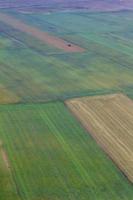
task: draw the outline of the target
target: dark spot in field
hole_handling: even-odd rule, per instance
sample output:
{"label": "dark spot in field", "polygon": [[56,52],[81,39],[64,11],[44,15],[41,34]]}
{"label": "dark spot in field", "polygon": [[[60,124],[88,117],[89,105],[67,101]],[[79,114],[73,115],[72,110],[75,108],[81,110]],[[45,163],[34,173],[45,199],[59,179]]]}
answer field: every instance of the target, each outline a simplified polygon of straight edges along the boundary
{"label": "dark spot in field", "polygon": [[73,45],[69,44],[68,43],[68,47],[71,47]]}

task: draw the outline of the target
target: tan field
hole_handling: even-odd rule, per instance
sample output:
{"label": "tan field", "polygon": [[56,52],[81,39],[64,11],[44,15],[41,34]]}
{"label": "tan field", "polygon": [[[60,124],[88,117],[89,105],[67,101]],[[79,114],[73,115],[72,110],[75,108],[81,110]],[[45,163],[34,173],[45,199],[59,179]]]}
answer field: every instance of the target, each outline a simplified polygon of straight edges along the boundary
{"label": "tan field", "polygon": [[128,178],[133,183],[133,101],[126,96],[122,94],[115,94],[113,95],[108,95],[92,97],[86,97],[69,100],[66,103],[70,109],[83,125],[89,132],[96,141],[104,150],[111,158],[123,172]]}

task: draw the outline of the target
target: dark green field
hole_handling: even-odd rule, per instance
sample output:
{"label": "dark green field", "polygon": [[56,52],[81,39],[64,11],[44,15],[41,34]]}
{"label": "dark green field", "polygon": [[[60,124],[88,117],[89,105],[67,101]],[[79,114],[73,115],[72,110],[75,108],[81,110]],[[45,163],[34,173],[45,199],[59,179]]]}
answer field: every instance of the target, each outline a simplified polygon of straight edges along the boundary
{"label": "dark green field", "polygon": [[[3,106],[0,107],[0,138],[3,143],[3,150],[6,151],[11,167],[10,172],[16,186],[17,191],[21,199],[26,200],[40,200],[44,199],[61,200],[108,200],[106,199],[115,200],[132,200],[133,194],[132,186],[122,174],[100,149],[86,131],[83,130],[79,124],[69,112],[63,103],[58,102],[54,103],[33,105]],[[13,196],[12,189],[8,188],[7,189],[5,184],[4,190],[0,186],[0,200],[15,200],[19,198]],[[3,174],[0,184],[5,180],[4,174]],[[5,166],[5,177],[8,170]],[[11,175],[8,172],[9,180]]]}
{"label": "dark green field", "polygon": [[58,99],[63,99],[75,96],[93,95],[96,94],[108,93],[116,91],[121,91],[133,98],[133,44],[132,23],[133,13],[128,11],[122,12],[98,13],[76,12],[64,12],[37,14],[35,13],[25,14],[6,11],[8,13],[30,25],[35,26],[42,30],[85,48],[87,50],[83,53],[67,53],[47,45],[25,33],[20,32],[7,25],[0,22],[1,31],[0,34],[0,67],[1,73],[0,73],[1,103],[22,102],[43,102]]}

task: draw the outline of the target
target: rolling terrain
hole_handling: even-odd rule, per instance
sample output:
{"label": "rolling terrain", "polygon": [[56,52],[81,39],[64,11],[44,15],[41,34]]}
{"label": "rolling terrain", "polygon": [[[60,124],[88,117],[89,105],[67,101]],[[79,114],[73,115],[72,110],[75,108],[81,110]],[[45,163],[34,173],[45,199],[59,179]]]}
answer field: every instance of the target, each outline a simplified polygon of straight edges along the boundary
{"label": "rolling terrain", "polygon": [[20,10],[27,11],[25,10],[38,11],[60,10],[73,9],[86,9],[90,11],[108,11],[128,10],[132,10],[133,8],[133,4],[132,0],[81,0],[57,0],[38,0],[40,1],[32,0],[28,0],[28,2],[25,0],[11,0],[13,1],[8,0],[2,1],[4,0],[0,0],[0,8],[6,9],[5,8]]}
{"label": "rolling terrain", "polygon": [[20,0],[4,1],[0,0],[0,200],[133,200],[133,146],[133,100],[133,29],[132,25],[133,17],[133,2],[130,0],[125,1],[113,0],[41,0],[37,1],[33,0]]}
{"label": "rolling terrain", "polygon": [[123,92],[133,98],[133,74],[132,65],[133,61],[132,34],[132,22],[133,12],[128,12],[105,13],[69,12],[63,12],[47,14],[25,14],[13,12],[8,12],[8,15],[10,15],[22,22],[34,27],[39,31],[44,32],[60,39],[79,46],[86,50],[83,52],[66,52],[47,43],[41,41],[32,35],[21,31],[6,23],[5,24],[1,18],[0,25],[1,33],[0,34],[0,71],[1,69],[0,80],[1,96],[0,101],[1,103],[32,102],[43,102],[60,99],[62,100],[76,96],[92,95],[116,92]]}

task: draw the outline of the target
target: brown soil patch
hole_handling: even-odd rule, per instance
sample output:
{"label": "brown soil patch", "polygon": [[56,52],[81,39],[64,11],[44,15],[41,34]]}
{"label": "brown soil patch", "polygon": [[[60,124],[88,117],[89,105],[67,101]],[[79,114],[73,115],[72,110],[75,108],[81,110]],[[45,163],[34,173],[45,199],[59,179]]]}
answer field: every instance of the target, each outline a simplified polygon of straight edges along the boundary
{"label": "brown soil patch", "polygon": [[94,138],[118,166],[125,174],[132,183],[133,181],[133,101],[129,99],[129,98],[122,94],[116,94],[114,95],[107,95],[103,96],[91,97],[80,98],[69,100],[66,103],[71,110],[74,114],[80,121],[83,125],[90,133]]}
{"label": "brown soil patch", "polygon": [[20,100],[20,98],[10,91],[4,87],[5,86],[0,85],[0,104],[16,103],[18,103]]}
{"label": "brown soil patch", "polygon": [[49,35],[49,33],[44,32],[36,28],[26,24],[23,22],[11,16],[4,14],[0,13],[0,21],[1,21],[13,27],[14,28],[31,35],[36,38],[47,44],[63,50],[67,52],[83,52],[86,50],[78,46],[71,43],[69,43],[66,41],[57,37],[55,37],[51,35]]}

